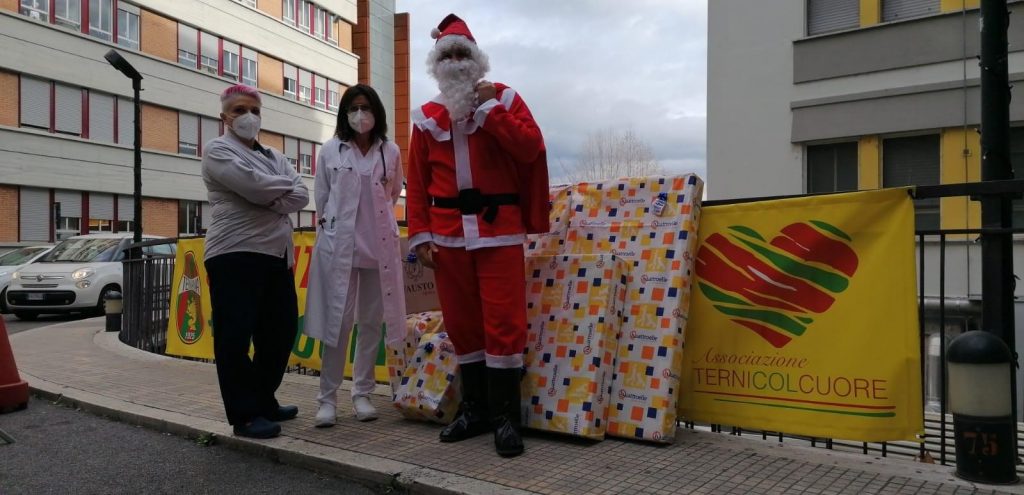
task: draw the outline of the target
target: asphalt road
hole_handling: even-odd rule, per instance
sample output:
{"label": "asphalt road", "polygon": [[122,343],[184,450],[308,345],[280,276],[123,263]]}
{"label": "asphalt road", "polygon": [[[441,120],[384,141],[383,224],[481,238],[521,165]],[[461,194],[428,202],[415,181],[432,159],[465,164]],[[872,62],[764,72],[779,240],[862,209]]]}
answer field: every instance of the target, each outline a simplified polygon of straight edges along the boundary
{"label": "asphalt road", "polygon": [[0,438],[0,493],[7,495],[24,494],[272,494],[300,494],[333,493],[353,495],[368,495],[376,493],[361,485],[235,451],[221,446],[202,446],[197,442],[117,422],[33,398],[27,410],[0,415],[0,429],[15,439],[15,443],[7,444]]}
{"label": "asphalt road", "polygon": [[3,317],[6,327],[7,333],[10,335],[35,328],[45,326],[92,317],[91,315],[76,314],[70,315],[43,315],[34,321],[23,321],[11,314],[4,314]]}

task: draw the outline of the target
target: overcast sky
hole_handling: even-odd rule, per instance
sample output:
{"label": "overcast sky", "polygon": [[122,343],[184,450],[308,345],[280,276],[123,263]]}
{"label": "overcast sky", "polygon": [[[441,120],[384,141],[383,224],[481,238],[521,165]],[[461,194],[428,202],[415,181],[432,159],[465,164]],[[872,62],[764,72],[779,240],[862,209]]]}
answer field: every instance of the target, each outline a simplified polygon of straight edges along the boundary
{"label": "overcast sky", "polygon": [[543,132],[548,147],[551,176],[558,177],[562,166],[572,166],[587,133],[608,128],[631,128],[651,145],[660,163],[671,172],[696,172],[705,178],[706,70],[706,0],[521,0],[496,2],[475,0],[396,0],[398,12],[410,12],[412,104],[418,106],[437,93],[436,82],[426,73],[425,58],[433,43],[429,32],[450,12],[464,18],[482,50],[491,58],[491,72],[486,79],[510,85],[525,99]]}

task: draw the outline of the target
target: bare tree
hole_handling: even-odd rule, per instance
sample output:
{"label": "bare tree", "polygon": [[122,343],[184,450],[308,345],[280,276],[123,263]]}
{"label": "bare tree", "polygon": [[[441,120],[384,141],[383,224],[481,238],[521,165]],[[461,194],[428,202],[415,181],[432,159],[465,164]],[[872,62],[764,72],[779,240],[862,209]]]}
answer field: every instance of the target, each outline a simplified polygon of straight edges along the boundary
{"label": "bare tree", "polygon": [[595,181],[616,178],[661,175],[666,173],[654,156],[652,148],[631,129],[620,131],[606,129],[589,133],[574,168],[562,167],[564,176],[571,182]]}

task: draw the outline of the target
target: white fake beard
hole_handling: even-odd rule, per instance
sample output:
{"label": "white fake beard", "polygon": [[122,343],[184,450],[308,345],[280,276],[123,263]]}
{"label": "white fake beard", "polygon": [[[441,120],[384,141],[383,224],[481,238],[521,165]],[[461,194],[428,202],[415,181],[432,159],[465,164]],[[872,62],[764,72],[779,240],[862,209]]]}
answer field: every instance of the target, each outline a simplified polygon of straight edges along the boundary
{"label": "white fake beard", "polygon": [[486,69],[474,59],[450,60],[438,61],[432,70],[432,74],[438,82],[440,92],[444,97],[445,105],[448,110],[450,118],[455,121],[465,118],[476,106],[477,97],[475,87],[486,73]]}

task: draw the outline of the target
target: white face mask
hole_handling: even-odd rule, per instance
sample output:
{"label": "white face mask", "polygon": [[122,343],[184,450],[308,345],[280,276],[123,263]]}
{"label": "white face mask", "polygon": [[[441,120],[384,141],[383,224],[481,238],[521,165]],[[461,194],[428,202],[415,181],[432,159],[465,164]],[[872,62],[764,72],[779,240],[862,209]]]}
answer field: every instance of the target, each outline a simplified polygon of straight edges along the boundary
{"label": "white face mask", "polygon": [[259,132],[261,125],[261,117],[252,113],[247,113],[234,118],[231,126],[235,134],[240,138],[248,140],[255,139]]}
{"label": "white face mask", "polygon": [[374,115],[369,112],[365,112],[361,110],[356,110],[358,111],[348,113],[348,121],[351,127],[358,133],[363,134],[374,128],[375,123]]}

